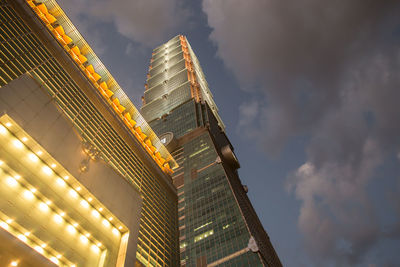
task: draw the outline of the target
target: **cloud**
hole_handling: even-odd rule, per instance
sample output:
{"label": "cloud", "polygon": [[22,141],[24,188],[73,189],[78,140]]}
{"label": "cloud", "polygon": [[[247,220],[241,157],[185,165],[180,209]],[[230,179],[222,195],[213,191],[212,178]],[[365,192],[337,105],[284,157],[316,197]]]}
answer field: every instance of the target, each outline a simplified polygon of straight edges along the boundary
{"label": "cloud", "polygon": [[217,54],[237,77],[243,90],[248,90],[249,86],[263,94],[264,98],[242,103],[239,110],[248,135],[257,138],[271,156],[277,156],[291,138],[300,135],[308,135],[310,142],[306,145],[307,159],[289,178],[289,186],[301,203],[298,227],[303,234],[306,247],[317,263],[321,259],[332,262],[339,266],[354,265],[363,262],[365,256],[382,236],[382,229],[366,189],[376,175],[376,170],[389,157],[393,157],[400,147],[398,118],[400,113],[400,76],[399,22],[400,6],[399,1],[375,1],[371,0],[335,1],[303,0],[299,1],[223,0],[203,0],[203,10],[206,14],[212,31],[210,38],[217,46]]}
{"label": "cloud", "polygon": [[112,1],[102,0],[90,0],[84,1],[76,0],[62,1],[63,6],[68,10],[68,14],[75,20],[86,17],[98,22],[108,22],[113,23],[119,33],[128,38],[138,43],[151,47],[160,44],[169,38],[177,34],[177,28],[182,27],[190,16],[190,12],[183,6],[183,0],[137,0],[133,1],[125,0],[116,0]]}

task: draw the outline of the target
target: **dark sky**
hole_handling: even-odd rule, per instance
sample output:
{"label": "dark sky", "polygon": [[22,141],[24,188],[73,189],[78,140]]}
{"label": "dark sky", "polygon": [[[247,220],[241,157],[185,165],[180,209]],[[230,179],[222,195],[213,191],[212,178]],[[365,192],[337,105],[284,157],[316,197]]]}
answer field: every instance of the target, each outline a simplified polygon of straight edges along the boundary
{"label": "dark sky", "polygon": [[317,0],[204,0],[194,1],[172,0],[59,0],[60,5],[139,109],[152,49],[178,34],[185,34],[200,61],[230,138],[242,167],[239,172],[243,183],[248,185],[250,197],[282,261],[285,266],[400,266],[400,132],[400,1],[376,0],[325,1]]}

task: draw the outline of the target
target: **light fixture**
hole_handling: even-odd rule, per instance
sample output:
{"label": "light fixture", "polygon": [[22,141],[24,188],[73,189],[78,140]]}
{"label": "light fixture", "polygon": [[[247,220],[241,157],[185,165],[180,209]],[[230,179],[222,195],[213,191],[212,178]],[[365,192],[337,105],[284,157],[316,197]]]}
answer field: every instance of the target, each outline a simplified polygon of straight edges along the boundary
{"label": "light fixture", "polygon": [[40,246],[43,248],[47,247],[47,243],[46,245],[45,243]]}
{"label": "light fixture", "polygon": [[99,211],[103,211],[103,208],[101,207],[100,206]]}
{"label": "light fixture", "polygon": [[30,232],[28,232],[24,233],[25,236],[29,236],[30,234]]}
{"label": "light fixture", "polygon": [[81,200],[80,205],[81,203],[81,207],[82,206],[85,208],[89,208],[89,203],[85,200]]}
{"label": "light fixture", "polygon": [[60,215],[56,214],[54,216],[54,221],[59,224],[63,222],[63,219]]}
{"label": "light fixture", "polygon": [[79,186],[75,189],[78,191],[82,190],[81,189],[81,187]]}
{"label": "light fixture", "polygon": [[63,256],[61,255],[60,255],[55,256],[59,259]]}
{"label": "light fixture", "polygon": [[102,222],[105,227],[109,227],[110,226],[110,222],[108,220],[104,219],[103,220]]}
{"label": "light fixture", "polygon": [[21,176],[17,174],[17,175],[14,176],[15,179],[18,180],[22,177]]}
{"label": "light fixture", "polygon": [[25,142],[29,139],[27,137],[23,137],[21,140],[24,142]]}
{"label": "light fixture", "polygon": [[44,212],[47,212],[49,209],[48,205],[42,202],[39,204],[39,209]]}
{"label": "light fixture", "polygon": [[88,244],[88,238],[86,236],[82,235],[80,237],[81,242],[86,244],[87,242]]}
{"label": "light fixture", "polygon": [[56,181],[59,186],[65,187],[66,186],[66,182],[62,179],[61,178],[57,178],[57,180]]}
{"label": "light fixture", "polygon": [[5,221],[9,224],[10,224],[14,221],[12,219],[8,219]]}
{"label": "light fixture", "polygon": [[19,239],[24,242],[28,241],[27,240],[27,237],[24,235],[20,234],[16,237]]}
{"label": "light fixture", "polygon": [[4,126],[0,125],[0,133],[2,134],[6,134],[7,132],[7,130]]}
{"label": "light fixture", "polygon": [[23,195],[26,199],[31,200],[34,198],[34,194],[30,191],[29,190],[25,190],[23,193]]}
{"label": "light fixture", "polygon": [[51,167],[54,168],[57,166],[57,165],[53,163],[52,165],[51,163]]}
{"label": "light fixture", "polygon": [[0,221],[0,227],[4,229],[8,230],[9,226],[6,222]]}
{"label": "light fixture", "polygon": [[65,215],[65,212],[61,212],[59,215],[62,217],[66,216]]}
{"label": "light fixture", "polygon": [[18,266],[18,261],[12,261],[10,265],[13,266]]}
{"label": "light fixture", "polygon": [[69,193],[70,195],[75,198],[78,198],[79,195],[78,194],[75,190],[71,189],[70,188]]}
{"label": "light fixture", "polygon": [[11,177],[8,177],[6,180],[6,182],[9,186],[14,187],[16,187],[18,184],[17,180]]}
{"label": "light fixture", "polygon": [[21,149],[23,148],[23,143],[16,139],[13,141],[13,144],[16,148]]}
{"label": "light fixture", "polygon": [[29,156],[29,159],[33,162],[38,162],[39,158],[34,154],[33,153],[29,153],[28,158]]}
{"label": "light fixture", "polygon": [[50,175],[54,172],[47,166],[43,166],[42,169],[45,174]]}
{"label": "light fixture", "polygon": [[90,237],[92,235],[90,233],[86,233],[85,235],[86,237]]}
{"label": "light fixture", "polygon": [[113,219],[113,217],[109,217],[109,221],[112,221]]}
{"label": "light fixture", "polygon": [[0,160],[0,166],[4,164],[4,162]]}
{"label": "light fixture", "polygon": [[102,243],[98,242],[96,245],[99,247],[103,246],[102,245]]}
{"label": "light fixture", "polygon": [[63,179],[68,180],[69,178],[69,176],[67,175],[63,177],[65,178]]}
{"label": "light fixture", "polygon": [[79,224],[75,222],[75,223],[72,224],[75,228],[79,226]]}
{"label": "light fixture", "polygon": [[121,230],[122,228],[122,226],[119,226],[118,229]]}
{"label": "light fixture", "polygon": [[50,205],[52,202],[53,201],[47,200],[45,203],[48,205]]}
{"label": "light fixture", "polygon": [[44,252],[43,248],[39,246],[36,246],[34,249],[41,254],[45,253]]}
{"label": "light fixture", "polygon": [[114,229],[113,227],[112,232],[114,235],[118,235],[121,233],[115,228]]}
{"label": "light fixture", "polygon": [[11,127],[13,125],[9,122],[7,122],[6,125],[7,127]]}
{"label": "light fixture", "polygon": [[90,202],[94,199],[91,197],[89,197],[88,200]]}
{"label": "light fixture", "polygon": [[40,154],[41,156],[43,152],[39,150],[39,152],[38,150],[36,154],[40,156]]}
{"label": "light fixture", "polygon": [[55,257],[51,257],[50,260],[54,263],[58,265],[59,264],[59,260]]}
{"label": "light fixture", "polygon": [[33,188],[29,190],[33,193],[37,192],[37,189],[35,188]]}
{"label": "light fixture", "polygon": [[100,213],[98,211],[94,210],[93,209],[92,214],[95,218],[99,218],[100,217]]}

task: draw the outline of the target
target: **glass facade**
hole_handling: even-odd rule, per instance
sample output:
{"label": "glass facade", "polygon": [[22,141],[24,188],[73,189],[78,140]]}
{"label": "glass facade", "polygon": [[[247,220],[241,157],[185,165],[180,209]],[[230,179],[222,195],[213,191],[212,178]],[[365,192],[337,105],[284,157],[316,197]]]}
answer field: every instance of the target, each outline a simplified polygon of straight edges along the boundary
{"label": "glass facade", "polygon": [[[174,266],[178,265],[177,222],[177,200],[175,191],[168,182],[160,178],[156,165],[152,167],[145,156],[137,154],[145,152],[138,151],[129,141],[128,133],[115,128],[115,119],[105,106],[100,104],[93,91],[91,83],[82,79],[82,73],[67,54],[60,53],[60,44],[55,41],[49,41],[47,35],[47,29],[24,1],[0,0],[0,88],[25,73],[29,73],[45,88],[58,106],[74,125],[83,139],[89,142],[99,150],[102,158],[128,181],[139,189],[143,196],[143,203],[138,241],[137,258],[144,266]],[[33,4],[40,4],[39,0]]]}
{"label": "glass facade", "polygon": [[[224,126],[219,116],[198,61],[184,36],[177,36],[158,48],[154,49],[145,92],[142,113],[154,130],[159,136],[167,132],[172,132],[177,141],[177,146],[171,149],[173,155],[180,167],[175,172],[173,179],[178,191],[178,205],[180,256],[180,266],[191,266],[195,267],[214,266],[282,266],[249,200],[237,174],[238,163],[233,153],[229,154],[233,149],[224,132]],[[176,97],[173,93],[180,88],[185,88],[186,95],[190,95],[189,99]],[[255,238],[258,248],[253,252],[248,246],[250,238]],[[183,59],[186,67],[181,71]],[[174,69],[181,70],[177,73]],[[181,87],[188,84],[191,86]],[[172,58],[173,62],[168,61]]]}

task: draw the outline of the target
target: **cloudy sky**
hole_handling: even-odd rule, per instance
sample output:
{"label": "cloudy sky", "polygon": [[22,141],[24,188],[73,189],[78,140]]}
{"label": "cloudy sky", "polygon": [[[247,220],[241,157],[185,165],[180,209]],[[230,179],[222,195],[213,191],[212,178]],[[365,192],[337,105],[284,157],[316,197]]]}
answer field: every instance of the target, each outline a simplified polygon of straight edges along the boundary
{"label": "cloudy sky", "polygon": [[186,35],[200,61],[242,167],[239,172],[243,183],[249,185],[249,195],[282,261],[285,266],[400,266],[400,123],[400,2],[395,0],[361,0],[339,1],[303,0],[282,1],[274,0],[201,0],[195,1],[173,0],[59,0],[60,4],[134,102],[139,108],[152,49],[178,34]]}

